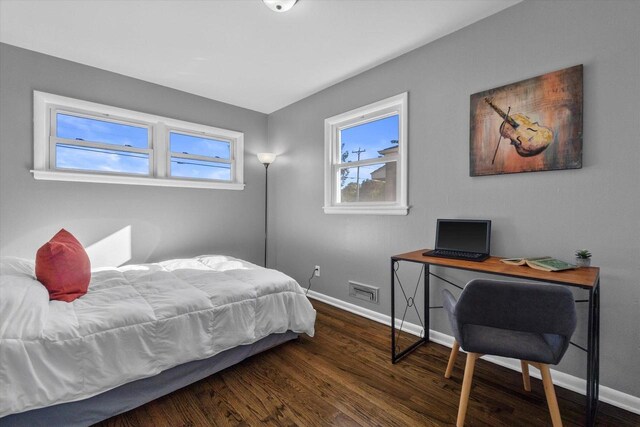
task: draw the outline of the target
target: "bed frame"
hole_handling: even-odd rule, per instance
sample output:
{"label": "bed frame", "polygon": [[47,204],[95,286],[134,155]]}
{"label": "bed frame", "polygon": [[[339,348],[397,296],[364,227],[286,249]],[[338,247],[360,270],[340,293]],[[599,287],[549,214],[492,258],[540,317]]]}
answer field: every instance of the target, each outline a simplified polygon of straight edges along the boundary
{"label": "bed frame", "polygon": [[280,344],[297,338],[298,334],[288,331],[284,333],[270,335],[252,344],[240,346],[224,351],[209,358],[190,362],[174,367],[154,376],[134,381],[123,385],[87,399],[55,405],[6,416],[0,419],[0,426],[31,426],[35,427],[68,426],[88,426],[135,408],[236,364],[251,356],[267,350]]}

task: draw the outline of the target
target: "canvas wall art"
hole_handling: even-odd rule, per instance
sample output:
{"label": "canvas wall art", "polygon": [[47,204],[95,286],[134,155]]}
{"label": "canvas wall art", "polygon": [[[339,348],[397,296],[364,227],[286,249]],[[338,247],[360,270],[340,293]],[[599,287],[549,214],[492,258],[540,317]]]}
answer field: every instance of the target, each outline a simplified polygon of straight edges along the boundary
{"label": "canvas wall art", "polygon": [[470,176],[476,176],[565,169],[582,168],[583,82],[583,65],[578,65],[568,68],[500,87],[477,93],[471,96],[470,119]]}

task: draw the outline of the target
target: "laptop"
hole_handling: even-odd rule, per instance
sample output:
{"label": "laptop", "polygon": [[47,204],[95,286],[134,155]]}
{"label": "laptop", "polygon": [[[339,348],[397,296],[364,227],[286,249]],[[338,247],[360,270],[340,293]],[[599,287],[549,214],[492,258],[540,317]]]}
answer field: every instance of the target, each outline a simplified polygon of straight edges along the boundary
{"label": "laptop", "polygon": [[481,262],[490,257],[491,220],[485,220],[443,219],[438,219],[437,223],[435,249],[430,251],[424,252],[422,255],[458,259]]}

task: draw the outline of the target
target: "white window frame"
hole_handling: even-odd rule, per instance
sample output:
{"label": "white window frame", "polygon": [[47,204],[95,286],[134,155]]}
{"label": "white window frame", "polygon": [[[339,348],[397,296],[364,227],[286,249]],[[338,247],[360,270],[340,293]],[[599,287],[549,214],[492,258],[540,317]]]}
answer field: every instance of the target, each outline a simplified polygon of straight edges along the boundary
{"label": "white window frame", "polygon": [[[235,165],[233,160],[234,156],[234,141],[227,136],[216,135],[203,131],[194,131],[193,128],[189,129],[185,129],[177,127],[167,127],[166,132],[168,143],[171,132],[179,134],[196,137],[201,137],[213,139],[220,141],[228,142],[230,147],[230,159],[225,159],[202,155],[187,154],[176,152],[170,150],[170,144],[168,144],[168,153],[166,157],[166,165],[167,175],[170,176],[171,165],[171,158],[176,157],[187,160],[195,160],[212,162],[229,164],[231,168],[230,174],[232,180],[235,173]],[[190,178],[172,177],[172,179],[188,179]],[[229,181],[220,181],[224,183]]]}
{"label": "white window frame", "polygon": [[[153,127],[151,124],[131,119],[117,117],[113,115],[91,113],[74,108],[65,108],[52,105],[48,110],[50,127],[49,139],[49,169],[59,171],[59,170],[79,173],[97,173],[115,175],[138,176],[149,176],[153,175],[154,153],[152,148],[153,132]],[[149,155],[149,166],[148,175],[134,174],[119,172],[100,171],[100,172],[80,169],[56,168],[56,145],[59,143],[83,147],[135,153],[140,153]],[[126,125],[139,127],[147,129],[147,148],[145,149],[124,146],[120,146],[112,144],[80,140],[73,140],[57,137],[57,122],[56,118],[58,113],[79,117]]]}
{"label": "white window frame", "polygon": [[[326,214],[361,214],[384,215],[407,215],[409,210],[407,193],[408,145],[408,92],[404,93],[325,119],[325,169],[324,173],[325,181],[324,205],[323,209]],[[346,165],[341,163],[341,147],[340,134],[341,130],[398,114],[399,121],[398,153],[385,158],[384,163],[395,161],[397,166],[396,193],[396,202],[383,201],[379,202],[339,202],[338,197],[340,190],[340,177],[339,170]],[[363,166],[382,163],[380,158],[372,158],[348,163],[349,167]]]}
{"label": "white window frame", "polygon": [[[240,132],[173,119],[76,99],[34,90],[34,167],[31,171],[35,179],[46,180],[176,187],[214,189],[243,190],[245,185],[243,180],[244,134]],[[169,134],[172,130],[177,132],[220,139],[230,142],[231,181],[222,181],[169,176],[169,164],[171,155],[168,142]],[[55,169],[55,143],[66,141],[75,145],[122,151],[128,151],[149,154],[149,175],[62,169]],[[149,138],[148,149],[143,149],[76,140],[70,141],[56,137],[56,112],[65,113],[129,125],[147,127]]]}

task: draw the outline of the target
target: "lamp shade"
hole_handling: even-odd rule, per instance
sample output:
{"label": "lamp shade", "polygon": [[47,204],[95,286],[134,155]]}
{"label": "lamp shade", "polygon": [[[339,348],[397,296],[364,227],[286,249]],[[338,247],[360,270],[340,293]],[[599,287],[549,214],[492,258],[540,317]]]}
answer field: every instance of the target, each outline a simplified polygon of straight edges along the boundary
{"label": "lamp shade", "polygon": [[258,153],[257,156],[259,161],[263,164],[270,164],[274,162],[276,158],[276,154],[274,153]]}

